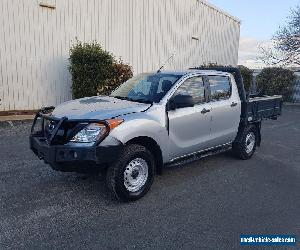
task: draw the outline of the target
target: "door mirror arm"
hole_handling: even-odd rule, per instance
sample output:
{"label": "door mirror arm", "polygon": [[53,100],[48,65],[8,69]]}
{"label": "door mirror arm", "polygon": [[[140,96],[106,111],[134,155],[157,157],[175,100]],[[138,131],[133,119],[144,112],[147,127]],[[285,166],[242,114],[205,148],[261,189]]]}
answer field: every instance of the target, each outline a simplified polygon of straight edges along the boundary
{"label": "door mirror arm", "polygon": [[168,111],[175,110],[176,108],[174,104],[171,99],[167,102],[166,109]]}

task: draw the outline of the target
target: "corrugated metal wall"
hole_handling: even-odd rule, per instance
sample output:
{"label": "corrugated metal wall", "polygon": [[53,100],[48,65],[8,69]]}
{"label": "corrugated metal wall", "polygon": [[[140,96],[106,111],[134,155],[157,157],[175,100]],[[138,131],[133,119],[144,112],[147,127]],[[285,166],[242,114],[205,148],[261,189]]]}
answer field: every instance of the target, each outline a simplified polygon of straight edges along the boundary
{"label": "corrugated metal wall", "polygon": [[[95,40],[101,43],[103,47],[132,65],[135,73],[157,69],[174,51],[177,55],[168,69],[180,69],[211,62],[236,65],[238,56],[239,28],[239,22],[228,15],[223,13],[204,2],[195,0],[62,0],[0,0],[0,111],[37,109],[46,105],[55,105],[71,98],[71,83],[68,68],[69,47],[76,39],[87,42]],[[55,9],[44,8],[39,6],[40,2],[54,5]],[[191,39],[195,35],[199,40]]]}
{"label": "corrugated metal wall", "polygon": [[297,77],[297,78],[294,85],[293,89],[292,100],[294,102],[300,103],[300,72],[298,71],[299,72],[295,72],[295,73]]}

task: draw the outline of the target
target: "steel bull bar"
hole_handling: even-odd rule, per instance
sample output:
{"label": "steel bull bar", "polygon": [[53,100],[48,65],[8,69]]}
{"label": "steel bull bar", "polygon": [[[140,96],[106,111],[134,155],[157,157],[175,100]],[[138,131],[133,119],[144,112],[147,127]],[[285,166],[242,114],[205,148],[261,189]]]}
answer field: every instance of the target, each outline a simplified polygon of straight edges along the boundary
{"label": "steel bull bar", "polygon": [[[46,107],[39,110],[36,114],[31,129],[30,138],[30,148],[39,158],[44,160],[45,163],[50,164],[53,169],[61,171],[80,172],[91,172],[87,170],[92,170],[94,173],[95,165],[97,169],[102,168],[116,159],[123,149],[123,145],[120,141],[108,136],[109,132],[109,126],[107,122],[99,119],[68,119],[67,117],[57,118],[51,115],[51,113],[54,109],[54,107]],[[90,123],[104,123],[107,129],[105,135],[101,140],[94,143],[70,143],[71,138],[85,126]],[[45,124],[46,120],[55,123],[53,130],[47,131]],[[41,120],[41,128],[36,130],[37,123],[40,118]]]}

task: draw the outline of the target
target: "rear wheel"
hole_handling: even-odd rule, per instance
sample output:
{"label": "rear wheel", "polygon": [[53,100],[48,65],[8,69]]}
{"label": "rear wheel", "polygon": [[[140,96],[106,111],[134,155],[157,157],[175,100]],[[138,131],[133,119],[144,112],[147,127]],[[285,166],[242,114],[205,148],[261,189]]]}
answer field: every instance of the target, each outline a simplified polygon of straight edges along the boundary
{"label": "rear wheel", "polygon": [[117,198],[126,201],[130,201],[139,199],[145,195],[149,190],[153,182],[154,176],[154,160],[152,154],[143,146],[135,144],[131,144],[126,146],[123,151],[119,159],[113,164],[109,168],[107,172],[107,184],[109,188],[114,194]]}
{"label": "rear wheel", "polygon": [[238,158],[243,159],[249,159],[254,153],[256,149],[257,141],[257,131],[255,126],[251,125],[251,126],[246,127],[243,132],[237,139],[233,144],[233,151]]}

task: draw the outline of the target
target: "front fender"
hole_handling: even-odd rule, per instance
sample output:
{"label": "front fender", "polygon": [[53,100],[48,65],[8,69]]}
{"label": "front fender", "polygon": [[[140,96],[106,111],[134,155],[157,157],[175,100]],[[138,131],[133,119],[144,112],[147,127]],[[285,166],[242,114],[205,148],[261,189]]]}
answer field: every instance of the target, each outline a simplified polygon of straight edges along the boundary
{"label": "front fender", "polygon": [[162,152],[163,161],[164,163],[168,161],[168,132],[166,127],[159,122],[145,117],[146,118],[136,118],[128,119],[123,123],[113,130],[111,132],[109,136],[113,137],[125,144],[132,139],[139,137],[149,137],[156,141]]}

